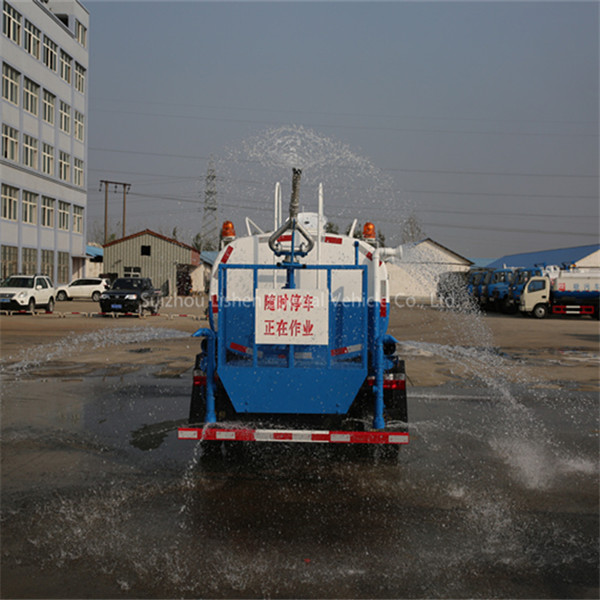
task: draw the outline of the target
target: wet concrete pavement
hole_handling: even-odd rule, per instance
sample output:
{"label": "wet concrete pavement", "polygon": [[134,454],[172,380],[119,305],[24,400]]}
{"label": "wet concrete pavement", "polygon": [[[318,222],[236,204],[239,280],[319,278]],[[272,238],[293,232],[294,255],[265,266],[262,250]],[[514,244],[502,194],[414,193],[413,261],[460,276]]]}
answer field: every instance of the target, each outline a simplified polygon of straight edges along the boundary
{"label": "wet concrete pavement", "polygon": [[196,442],[176,440],[176,427],[185,421],[188,409],[191,371],[178,363],[178,349],[165,362],[144,362],[144,353],[182,339],[180,332],[164,330],[112,339],[103,352],[127,348],[132,364],[90,365],[81,348],[35,358],[35,366],[14,362],[3,369],[2,442],[2,598],[252,598],[594,598],[598,597],[598,394],[578,390],[541,388],[538,381],[506,382],[495,377],[493,365],[486,385],[476,381],[410,389],[411,442],[393,462],[322,446],[259,445],[242,451],[234,447],[216,459],[204,457]]}

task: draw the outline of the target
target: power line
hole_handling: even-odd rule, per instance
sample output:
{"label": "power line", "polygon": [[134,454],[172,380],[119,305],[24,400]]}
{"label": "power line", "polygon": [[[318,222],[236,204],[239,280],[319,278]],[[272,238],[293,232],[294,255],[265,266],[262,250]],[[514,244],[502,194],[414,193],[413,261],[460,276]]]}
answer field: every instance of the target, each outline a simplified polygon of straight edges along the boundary
{"label": "power line", "polygon": [[[410,172],[426,174],[474,175],[493,176],[537,177],[543,178],[547,177],[560,178],[585,178],[598,179],[600,175],[544,173],[507,172],[456,170],[430,169],[386,168],[382,168],[380,172]],[[187,159],[188,160],[209,160],[211,157],[140,151],[125,150],[89,147],[88,150],[103,152],[133,154],[137,155]],[[259,164],[258,160],[248,160],[230,159],[222,158],[224,162],[235,162]]]}
{"label": "power line", "polygon": [[[382,131],[391,131],[407,133],[423,133],[469,135],[529,136],[536,137],[598,137],[597,133],[584,132],[580,133],[556,132],[534,132],[500,131],[455,130],[437,129],[415,128],[383,126],[353,125],[342,125],[322,123],[311,123],[310,126],[319,128]],[[237,118],[217,117],[210,117],[198,115],[179,115],[163,113],[149,113],[137,111],[130,111],[103,109],[96,108],[94,112],[103,112],[127,115],[180,119],[201,121],[226,122],[249,124],[257,124],[271,126],[280,126],[281,122]]]}

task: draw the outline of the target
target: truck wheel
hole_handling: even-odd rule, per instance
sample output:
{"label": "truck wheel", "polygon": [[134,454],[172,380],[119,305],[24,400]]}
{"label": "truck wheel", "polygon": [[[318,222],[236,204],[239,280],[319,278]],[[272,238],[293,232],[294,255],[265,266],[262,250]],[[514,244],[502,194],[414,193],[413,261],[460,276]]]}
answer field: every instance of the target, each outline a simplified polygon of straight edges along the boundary
{"label": "truck wheel", "polygon": [[539,304],[534,307],[534,308],[532,312],[534,317],[539,318],[537,319],[542,319],[546,317],[548,313],[548,309],[546,305],[544,304]]}
{"label": "truck wheel", "polygon": [[46,306],[46,312],[51,313],[53,313],[54,307],[54,299],[52,298],[50,298]]}
{"label": "truck wheel", "polygon": [[28,306],[28,310],[32,315],[35,314],[35,306],[36,306],[34,297],[29,300]]}
{"label": "truck wheel", "polygon": [[68,299],[66,293],[63,291],[59,291],[56,298],[59,301],[65,301]]}

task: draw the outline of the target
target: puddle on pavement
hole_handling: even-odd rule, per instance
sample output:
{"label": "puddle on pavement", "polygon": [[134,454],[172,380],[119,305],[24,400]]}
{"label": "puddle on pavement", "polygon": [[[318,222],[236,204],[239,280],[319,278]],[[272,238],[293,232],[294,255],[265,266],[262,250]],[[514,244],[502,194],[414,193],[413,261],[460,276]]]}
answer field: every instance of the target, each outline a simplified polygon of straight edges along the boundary
{"label": "puddle on pavement", "polygon": [[2,596],[11,597],[75,598],[80,597],[370,597],[598,597],[598,457],[598,395],[566,390],[535,390],[531,381],[499,382],[508,358],[435,345],[419,345],[415,350],[471,360],[471,370],[486,362],[501,369],[486,381],[410,390],[411,444],[401,449],[398,462],[349,455],[330,447],[286,446],[229,447],[220,457],[205,457],[197,442],[176,440],[177,426],[186,422],[191,379],[174,358],[170,376],[156,377],[170,365],[137,365],[135,370],[83,372],[71,380],[73,361],[58,368],[53,357],[35,364],[38,375],[48,368],[43,380],[19,376],[19,370],[12,370],[14,402],[3,402]]}

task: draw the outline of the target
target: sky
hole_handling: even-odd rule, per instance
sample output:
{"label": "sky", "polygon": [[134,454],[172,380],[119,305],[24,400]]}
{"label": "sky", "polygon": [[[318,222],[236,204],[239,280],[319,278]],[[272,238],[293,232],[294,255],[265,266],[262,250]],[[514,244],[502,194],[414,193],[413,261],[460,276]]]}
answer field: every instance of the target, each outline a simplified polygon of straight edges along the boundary
{"label": "sky", "polygon": [[[318,183],[323,183],[326,216],[343,230],[355,218],[373,221],[393,247],[402,241],[402,225],[410,215],[418,220],[425,235],[465,257],[499,257],[507,254],[596,243],[599,237],[599,137],[599,6],[597,2],[182,2],[82,0],[90,14],[88,138],[88,237],[104,234],[104,180],[128,183],[126,234],[148,228],[188,243],[202,230],[207,172],[215,172],[219,223],[230,218],[242,235],[247,216],[265,230],[273,228],[272,206],[275,183],[282,183],[284,209],[287,213],[292,166],[302,167],[301,205],[315,211]],[[122,188],[109,187],[109,230],[122,233]]]}

